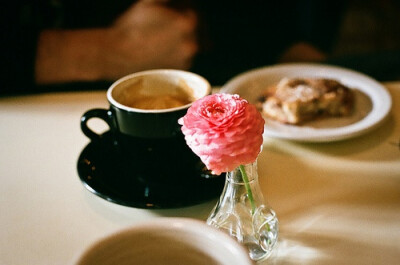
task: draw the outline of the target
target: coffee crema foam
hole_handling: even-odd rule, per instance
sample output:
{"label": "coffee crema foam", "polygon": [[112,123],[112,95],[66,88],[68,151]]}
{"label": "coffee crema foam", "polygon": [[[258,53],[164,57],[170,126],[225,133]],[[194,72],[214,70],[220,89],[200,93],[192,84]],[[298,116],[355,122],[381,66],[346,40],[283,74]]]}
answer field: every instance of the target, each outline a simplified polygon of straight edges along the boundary
{"label": "coffee crema foam", "polygon": [[192,102],[192,100],[188,97],[184,97],[184,95],[180,96],[180,97],[172,95],[159,95],[157,96],[142,96],[135,99],[125,104],[126,106],[134,108],[151,110],[152,109],[165,109],[174,108],[186,105]]}
{"label": "coffee crema foam", "polygon": [[169,109],[183,106],[192,103],[195,99],[193,90],[183,79],[179,79],[178,82],[173,82],[165,79],[149,78],[140,77],[133,81],[128,85],[116,90],[113,95],[118,102],[125,106],[138,109],[151,110]]}

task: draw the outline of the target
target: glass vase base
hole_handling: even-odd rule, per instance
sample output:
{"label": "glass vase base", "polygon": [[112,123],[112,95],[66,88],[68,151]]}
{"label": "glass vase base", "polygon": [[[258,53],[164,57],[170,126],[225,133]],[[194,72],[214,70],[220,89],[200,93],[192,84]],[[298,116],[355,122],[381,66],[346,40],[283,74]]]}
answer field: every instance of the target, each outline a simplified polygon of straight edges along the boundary
{"label": "glass vase base", "polygon": [[247,248],[250,258],[255,261],[259,261],[268,258],[271,254],[276,244],[278,237],[278,220],[273,212],[270,210],[272,214],[266,215],[258,215],[258,219],[259,218],[264,220],[262,222],[253,220],[253,228],[255,232],[255,235],[243,240],[242,244]]}
{"label": "glass vase base", "polygon": [[256,209],[254,214],[251,219],[251,222],[243,222],[243,219],[239,221],[236,213],[228,214],[226,212],[224,216],[215,216],[211,217],[207,220],[207,224],[225,232],[232,236],[246,248],[251,259],[255,261],[260,261],[268,258],[271,254],[277,242],[279,229],[278,220],[274,211],[263,205]]}
{"label": "glass vase base", "polygon": [[253,164],[241,165],[236,169],[227,173],[224,189],[219,200],[207,219],[207,224],[223,231],[233,237],[240,243],[247,248],[250,258],[255,261],[263,260],[270,256],[278,240],[279,225],[277,216],[264,200],[258,181],[257,165],[255,161]]}

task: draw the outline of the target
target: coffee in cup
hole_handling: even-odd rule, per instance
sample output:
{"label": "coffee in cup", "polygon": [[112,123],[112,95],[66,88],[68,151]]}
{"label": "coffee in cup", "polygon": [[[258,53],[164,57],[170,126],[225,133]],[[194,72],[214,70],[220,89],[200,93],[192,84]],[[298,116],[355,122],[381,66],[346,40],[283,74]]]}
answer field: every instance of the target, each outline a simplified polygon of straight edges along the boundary
{"label": "coffee in cup", "polygon": [[114,92],[115,99],[123,105],[136,109],[153,110],[176,108],[187,105],[196,100],[195,94],[193,90],[183,78],[176,80],[169,80],[162,76],[155,76],[155,75],[150,78],[147,76],[142,76],[137,78],[127,87],[120,91]]}
{"label": "coffee in cup", "polygon": [[211,87],[207,80],[196,74],[184,71],[176,70],[150,70],[132,74],[122,78],[115,82],[107,91],[107,98],[110,104],[110,110],[98,109],[94,109],[87,112],[83,115],[81,122],[81,126],[83,133],[93,141],[98,139],[99,135],[92,131],[87,125],[88,120],[95,117],[105,120],[113,132],[125,136],[148,138],[164,138],[173,137],[180,133],[180,128],[176,120],[185,115],[186,111],[194,101],[211,93]]}
{"label": "coffee in cup", "polygon": [[[221,194],[224,181],[223,176],[217,177],[211,174],[200,160],[187,145],[177,120],[184,116],[191,104],[196,100],[211,93],[211,87],[208,81],[197,74],[178,70],[150,70],[129,75],[120,79],[111,85],[107,92],[107,98],[110,105],[108,109],[92,109],[83,114],[81,121],[81,129],[86,136],[91,139],[91,144],[101,152],[107,152],[108,156],[96,156],[98,161],[84,161],[78,165],[79,171],[91,170],[87,163],[98,164],[96,172],[85,174],[92,178],[82,180],[95,194],[107,199],[121,204],[144,208],[163,208],[175,207],[202,202],[212,196]],[[111,129],[100,135],[88,126],[88,121],[93,118],[103,119]],[[89,185],[95,181],[100,186],[96,189]]]}

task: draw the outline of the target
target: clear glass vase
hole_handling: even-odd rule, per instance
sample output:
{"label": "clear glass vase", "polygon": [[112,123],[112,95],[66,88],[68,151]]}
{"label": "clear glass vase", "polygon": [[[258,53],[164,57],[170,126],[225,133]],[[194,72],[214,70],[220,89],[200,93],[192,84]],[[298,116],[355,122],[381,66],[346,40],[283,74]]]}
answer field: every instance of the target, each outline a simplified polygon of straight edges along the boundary
{"label": "clear glass vase", "polygon": [[271,253],[278,239],[278,220],[274,211],[264,203],[263,195],[261,192],[258,180],[257,162],[242,166],[226,174],[225,186],[218,202],[209,216],[207,222],[209,225],[225,231],[235,238],[247,248],[251,259],[258,261],[267,258]]}

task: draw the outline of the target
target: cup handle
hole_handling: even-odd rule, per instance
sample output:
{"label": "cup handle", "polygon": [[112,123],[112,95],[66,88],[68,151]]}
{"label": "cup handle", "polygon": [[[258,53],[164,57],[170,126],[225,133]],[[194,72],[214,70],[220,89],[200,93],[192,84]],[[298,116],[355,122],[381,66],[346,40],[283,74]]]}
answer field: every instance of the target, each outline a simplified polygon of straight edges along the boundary
{"label": "cup handle", "polygon": [[92,118],[99,118],[103,120],[107,123],[110,128],[111,132],[115,130],[114,121],[112,112],[110,110],[102,109],[92,109],[83,114],[81,118],[81,129],[84,134],[90,139],[93,141],[98,141],[101,137],[102,136],[96,133],[88,127],[87,122]]}

